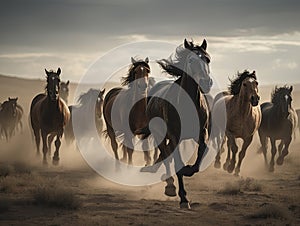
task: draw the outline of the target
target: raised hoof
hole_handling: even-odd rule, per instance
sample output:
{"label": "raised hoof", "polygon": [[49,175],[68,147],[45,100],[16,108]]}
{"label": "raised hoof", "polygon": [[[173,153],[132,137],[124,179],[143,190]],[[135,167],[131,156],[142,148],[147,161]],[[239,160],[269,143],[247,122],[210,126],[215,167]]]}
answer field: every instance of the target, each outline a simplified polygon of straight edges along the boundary
{"label": "raised hoof", "polygon": [[221,167],[221,163],[216,161],[214,164],[214,167],[219,169]]}
{"label": "raised hoof", "polygon": [[276,163],[278,164],[276,165],[282,165],[284,160],[283,157],[279,156],[277,159]]}
{"label": "raised hoof", "polygon": [[59,163],[59,158],[57,157],[58,158],[53,157],[52,164],[54,165],[58,165]]}
{"label": "raised hoof", "polygon": [[176,188],[173,184],[171,185],[167,185],[165,188],[165,193],[163,193],[167,196],[173,197],[176,196]]}
{"label": "raised hoof", "polygon": [[183,202],[181,203],[180,204],[180,208],[183,209],[191,209],[190,203],[188,202]]}
{"label": "raised hoof", "polygon": [[235,165],[234,164],[230,164],[227,168],[227,172],[230,173],[232,173],[234,169]]}
{"label": "raised hoof", "polygon": [[234,176],[238,177],[239,176],[239,172],[236,172],[235,170]]}

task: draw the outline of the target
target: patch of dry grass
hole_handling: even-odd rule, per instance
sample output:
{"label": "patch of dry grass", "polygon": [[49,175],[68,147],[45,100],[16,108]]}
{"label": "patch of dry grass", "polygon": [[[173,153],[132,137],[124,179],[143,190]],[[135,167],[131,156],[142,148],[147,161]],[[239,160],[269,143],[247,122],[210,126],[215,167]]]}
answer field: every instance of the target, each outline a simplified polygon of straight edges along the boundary
{"label": "patch of dry grass", "polygon": [[252,178],[248,178],[244,179],[243,178],[237,181],[229,182],[227,182],[224,186],[224,187],[219,190],[218,193],[218,194],[229,195],[236,195],[240,194],[244,192],[252,192],[257,191],[255,192],[262,191],[262,185],[256,180]]}
{"label": "patch of dry grass", "polygon": [[61,181],[57,178],[54,178],[50,179],[43,179],[37,184],[35,186],[32,191],[32,195],[34,200],[34,203],[38,205],[43,205],[51,207],[56,207],[68,209],[75,209],[79,208],[81,203],[80,201],[72,189],[65,186],[62,181]]}
{"label": "patch of dry grass", "polygon": [[249,215],[250,218],[256,218],[265,219],[269,218],[276,219],[285,219],[283,220],[289,219],[289,214],[287,210],[282,207],[279,206],[274,204],[270,204],[264,203],[266,204],[261,205],[259,209],[254,213]]}

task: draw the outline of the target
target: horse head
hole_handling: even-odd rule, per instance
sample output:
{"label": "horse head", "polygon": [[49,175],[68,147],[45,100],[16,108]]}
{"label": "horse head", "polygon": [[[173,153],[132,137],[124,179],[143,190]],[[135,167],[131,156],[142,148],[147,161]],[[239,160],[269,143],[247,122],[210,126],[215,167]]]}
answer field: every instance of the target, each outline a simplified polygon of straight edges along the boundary
{"label": "horse head", "polygon": [[66,82],[61,82],[60,85],[59,95],[66,103],[68,102],[67,99],[68,101],[69,91],[69,82],[70,84],[69,80]]}
{"label": "horse head", "polygon": [[45,70],[47,77],[47,84],[46,88],[47,90],[47,94],[51,101],[55,101],[58,100],[59,96],[60,84],[60,79],[59,75],[61,74],[61,70],[62,69],[58,68],[57,72],[51,71],[53,70],[49,71]]}
{"label": "horse head", "polygon": [[242,95],[247,99],[245,100],[250,102],[252,106],[257,106],[259,103],[260,97],[258,93],[258,82],[253,78],[249,77],[245,79],[242,82],[241,90],[240,91],[241,95]]}
{"label": "horse head", "polygon": [[102,116],[102,108],[104,99],[105,87],[103,90],[99,92],[99,94],[97,98],[96,105],[96,116],[99,118],[103,117]]}
{"label": "horse head", "polygon": [[4,109],[5,107],[9,113],[10,114],[14,117],[16,116],[17,112],[17,102],[18,98],[10,98],[10,96],[4,105]]}
{"label": "horse head", "polygon": [[184,70],[187,74],[193,78],[200,87],[200,88],[203,93],[207,93],[209,92],[211,88],[213,83],[211,78],[209,74],[210,74],[209,64],[210,62],[210,57],[208,53],[206,51],[207,47],[207,43],[205,39],[203,41],[201,45],[196,45],[192,42],[188,42],[185,38],[184,43],[184,48],[190,51],[190,52],[187,56],[184,68]]}
{"label": "horse head", "polygon": [[285,86],[281,87],[275,87],[275,89],[272,94],[272,103],[273,103],[278,106],[279,106],[280,112],[284,117],[288,117],[290,113],[290,109],[292,108],[291,103],[292,103],[292,99],[291,94],[292,94],[293,86],[287,87],[289,86]]}

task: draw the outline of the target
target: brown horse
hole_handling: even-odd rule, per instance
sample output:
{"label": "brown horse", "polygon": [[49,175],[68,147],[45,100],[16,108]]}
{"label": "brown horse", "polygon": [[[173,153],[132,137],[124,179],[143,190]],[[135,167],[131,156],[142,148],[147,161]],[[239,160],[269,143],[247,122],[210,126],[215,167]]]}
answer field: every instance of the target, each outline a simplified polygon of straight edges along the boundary
{"label": "brown horse", "polygon": [[[105,90],[104,88],[102,91],[95,89],[90,89],[85,93],[81,94],[78,99],[79,105],[73,105],[69,106],[69,110],[71,114],[70,120],[65,129],[64,135],[67,145],[73,142],[75,138],[73,124],[73,115],[76,114],[76,118],[81,118],[81,120],[76,122],[81,130],[76,133],[78,139],[85,137],[89,137],[93,136],[92,132],[93,124],[96,124],[96,127],[98,134],[101,134],[103,128],[102,111],[103,101]],[[85,111],[95,112],[95,121],[91,120],[89,117],[85,117]]]}
{"label": "brown horse", "polygon": [[282,165],[285,157],[288,153],[289,146],[292,140],[292,136],[296,128],[298,123],[298,119],[296,111],[292,108],[292,98],[291,96],[293,88],[292,86],[290,87],[285,86],[281,87],[275,87],[272,93],[272,98],[271,102],[266,102],[261,105],[262,117],[262,121],[259,130],[258,129],[261,145],[262,145],[261,149],[264,155],[265,163],[268,167],[267,156],[267,146],[268,138],[270,138],[271,146],[271,154],[272,154],[269,167],[269,171],[272,172],[274,171],[274,158],[276,154],[277,150],[276,145],[276,140],[280,140],[281,142],[278,148],[279,155],[277,161],[277,165]]}
{"label": "brown horse", "polygon": [[[118,145],[116,141],[116,135],[124,135],[123,156],[123,160],[126,161],[128,156],[128,163],[132,165],[132,157],[134,146],[133,148],[132,139],[139,134],[141,129],[148,125],[148,120],[146,114],[148,80],[148,78],[150,72],[149,61],[148,57],[143,61],[141,60],[137,61],[131,57],[132,64],[128,72],[128,76],[122,78],[122,85],[128,85],[128,89],[118,88],[114,88],[109,91],[105,97],[103,105],[103,112],[106,125],[106,133],[110,139],[112,148],[116,159],[119,160],[118,151]],[[147,165],[150,164],[151,159],[148,151],[144,151],[144,158]],[[148,150],[146,146],[146,148],[142,150]]]}
{"label": "brown horse", "polygon": [[61,145],[61,140],[64,130],[65,126],[68,122],[70,117],[70,113],[68,108],[64,101],[59,97],[60,81],[60,76],[61,70],[62,69],[58,68],[57,72],[45,70],[47,77],[47,84],[46,88],[47,94],[42,93],[35,96],[31,103],[30,112],[31,125],[34,133],[37,151],[37,154],[39,154],[40,142],[40,136],[42,136],[43,148],[43,160],[44,164],[47,164],[47,152],[51,153],[50,146],[55,136],[56,136],[55,146],[56,148],[53,158],[53,164],[58,164],[59,160],[59,149]]}
{"label": "brown horse", "polygon": [[61,99],[62,98],[64,100],[67,105],[68,105],[69,89],[69,84],[70,84],[69,80],[66,82],[61,82],[60,85],[59,95]]}
{"label": "brown horse", "polygon": [[23,110],[21,106],[17,103],[18,98],[8,98],[8,100],[3,102],[1,105],[0,114],[0,118],[1,134],[5,134],[4,135],[7,141],[12,137],[15,131],[18,127],[18,125],[20,125],[22,131],[22,120]]}
{"label": "brown horse", "polygon": [[[230,91],[231,95],[224,96],[215,103],[213,110],[213,121],[218,125],[222,125],[225,116],[225,121],[227,121],[225,135],[228,139],[228,146],[229,146],[227,158],[224,167],[230,174],[235,169],[235,175],[239,175],[241,165],[242,161],[245,156],[248,147],[252,141],[254,133],[257,131],[261,122],[261,113],[260,108],[258,105],[260,98],[258,94],[258,83],[256,79],[255,71],[252,73],[245,71],[242,73],[237,75],[237,78],[231,81]],[[236,155],[238,151],[238,147],[236,144],[236,138],[241,138],[243,141],[242,149],[239,153],[239,160],[236,167]],[[220,149],[216,157],[215,166],[220,166]],[[224,110],[226,110],[227,116],[221,115],[219,114],[224,114]],[[230,148],[232,152],[232,158],[230,158]]]}
{"label": "brown horse", "polygon": [[[206,140],[208,117],[208,108],[203,94],[210,91],[212,84],[212,80],[209,74],[209,68],[210,56],[206,51],[207,43],[204,39],[201,45],[197,45],[184,39],[184,45],[180,45],[176,50],[175,58],[164,59],[158,62],[165,72],[175,77],[177,79],[171,82],[165,81],[156,84],[152,89],[150,99],[147,106],[147,114],[151,122],[148,128],[144,129],[145,137],[153,135],[155,142],[158,146],[160,151],[159,157],[155,165],[142,168],[142,172],[156,172],[163,162],[166,168],[166,174],[163,179],[168,183],[165,189],[165,194],[169,196],[176,196],[176,189],[172,175],[170,166],[173,159],[179,187],[180,208],[190,208],[189,203],[186,197],[186,192],[184,188],[183,176],[190,177],[199,171],[202,158],[207,150]],[[192,165],[185,165],[180,152],[186,153],[189,150],[179,150],[180,141],[192,139],[199,144],[198,148],[196,162]]]}

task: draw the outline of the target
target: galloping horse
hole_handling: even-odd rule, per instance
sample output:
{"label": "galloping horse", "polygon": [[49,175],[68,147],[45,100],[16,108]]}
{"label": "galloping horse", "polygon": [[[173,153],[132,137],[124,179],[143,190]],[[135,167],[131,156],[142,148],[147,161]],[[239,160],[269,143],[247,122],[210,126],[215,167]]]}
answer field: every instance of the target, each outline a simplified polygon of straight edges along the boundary
{"label": "galloping horse", "polygon": [[[198,172],[202,158],[207,149],[206,141],[208,117],[208,108],[203,93],[208,93],[212,85],[212,80],[209,75],[209,69],[210,55],[206,52],[207,44],[205,39],[201,45],[197,45],[184,39],[184,46],[180,45],[176,50],[175,59],[170,58],[157,61],[165,72],[175,77],[176,81],[166,81],[158,83],[152,89],[153,94],[148,102],[147,109],[147,114],[150,120],[156,121],[157,123],[153,122],[151,128],[144,129],[145,137],[153,135],[155,142],[158,146],[160,151],[159,157],[155,165],[146,167],[141,170],[144,172],[156,172],[163,161],[166,168],[166,173],[165,177],[167,184],[165,188],[165,194],[169,196],[176,196],[176,188],[174,185],[174,180],[171,175],[170,164],[174,157],[175,168],[179,186],[180,208],[191,208],[186,197],[186,192],[184,188],[183,176],[191,177],[194,173]],[[181,141],[186,139],[192,139],[199,144],[197,154],[197,158],[194,164],[185,166],[179,152],[179,145]],[[161,124],[165,124],[166,129],[166,133],[162,132],[164,130]],[[153,120],[160,117],[164,122]]]}
{"label": "galloping horse", "polygon": [[271,153],[272,155],[269,167],[269,171],[272,172],[274,171],[274,158],[277,152],[276,145],[276,140],[281,140],[281,144],[279,146],[279,156],[277,160],[277,165],[282,165],[285,157],[288,153],[288,149],[292,139],[292,135],[297,127],[298,122],[298,118],[296,113],[291,104],[292,100],[291,94],[293,89],[292,85],[291,87],[284,86],[277,88],[276,86],[272,93],[271,98],[271,103],[269,102],[264,103],[261,105],[262,117],[262,121],[259,130],[258,130],[263,153],[264,154],[265,164],[268,166],[266,152],[267,154],[267,138],[270,138],[271,144]]}
{"label": "galloping horse", "polygon": [[59,160],[59,149],[61,145],[61,140],[64,130],[65,126],[68,122],[70,117],[70,113],[68,108],[64,101],[59,97],[60,81],[60,76],[61,70],[62,69],[58,68],[57,72],[45,70],[47,77],[47,84],[46,88],[47,94],[42,93],[35,96],[31,103],[30,111],[30,115],[31,125],[34,133],[37,151],[37,154],[39,154],[40,142],[40,136],[42,136],[43,148],[43,160],[44,164],[47,164],[47,152],[51,153],[50,146],[55,136],[56,136],[55,146],[56,148],[53,158],[53,164],[58,164]]}
{"label": "galloping horse", "polygon": [[60,85],[59,95],[61,99],[62,98],[64,100],[67,105],[68,105],[69,89],[69,82],[70,84],[69,80],[66,82],[61,82]]}
{"label": "galloping horse", "polygon": [[[261,113],[260,108],[258,105],[260,98],[258,94],[258,83],[256,79],[255,71],[252,73],[246,71],[236,76],[238,77],[231,81],[230,90],[231,95],[226,95],[218,100],[214,105],[213,110],[213,121],[216,125],[220,125],[224,124],[224,111],[226,110],[227,118],[225,121],[227,121],[225,132],[227,139],[228,152],[226,162],[222,167],[230,173],[235,169],[235,175],[239,175],[241,165],[242,161],[245,156],[248,147],[252,141],[254,133],[257,131],[261,122]],[[236,138],[241,138],[243,142],[242,148],[239,153],[239,160],[237,166],[235,166],[236,162],[236,155],[238,151],[238,147],[236,144]],[[221,147],[218,151],[215,162],[215,167],[220,167],[220,157],[221,153],[220,149],[223,149],[224,142],[223,141]],[[232,152],[232,158],[230,158],[230,149]]]}
{"label": "galloping horse", "polygon": [[[77,127],[81,129],[78,133],[79,139],[84,137],[93,136],[92,131],[92,127],[95,123],[97,131],[97,134],[101,134],[103,127],[102,113],[103,97],[105,92],[105,88],[101,91],[96,89],[90,89],[85,93],[81,94],[78,99],[79,105],[73,105],[69,106],[69,110],[71,114],[70,120],[65,129],[64,135],[67,145],[74,141],[75,137],[73,129],[73,114],[82,115],[81,120],[75,122],[81,124]],[[95,111],[95,121],[91,120],[90,118],[84,117],[86,111],[91,112]]]}
{"label": "galloping horse", "polygon": [[22,130],[22,120],[23,110],[21,106],[17,104],[17,102],[18,98],[8,98],[9,99],[1,104],[0,117],[1,134],[5,133],[4,134],[7,141],[13,136],[15,129],[17,129],[19,124],[20,124]]}
{"label": "galloping horse", "polygon": [[[103,112],[107,130],[105,131],[110,139],[112,148],[116,159],[119,160],[118,151],[118,145],[116,141],[116,133],[121,135],[124,134],[123,156],[123,160],[127,162],[127,154],[128,156],[128,163],[132,164],[133,145],[132,140],[133,136],[140,135],[140,129],[148,125],[148,120],[146,116],[147,93],[148,83],[148,78],[150,71],[148,56],[144,61],[131,58],[132,64],[128,72],[128,76],[122,78],[122,85],[128,85],[128,89],[118,88],[114,88],[109,91],[105,97],[103,105]],[[152,162],[148,151],[144,151],[144,158],[148,166]],[[123,113],[128,111],[131,111],[128,117]]]}

